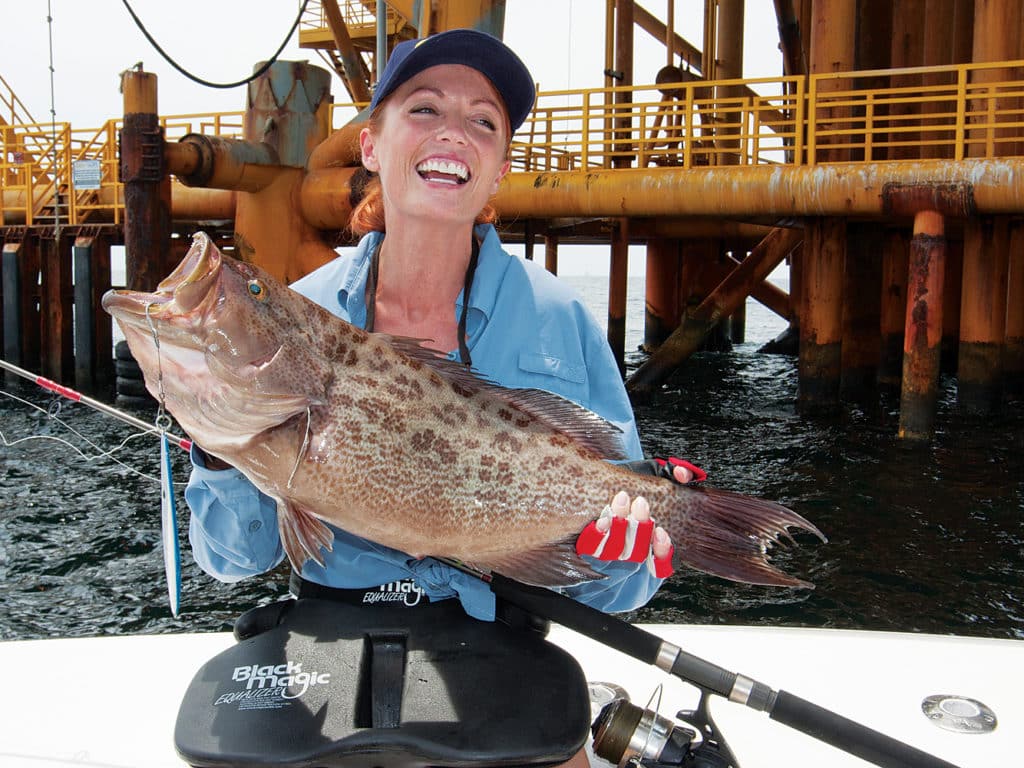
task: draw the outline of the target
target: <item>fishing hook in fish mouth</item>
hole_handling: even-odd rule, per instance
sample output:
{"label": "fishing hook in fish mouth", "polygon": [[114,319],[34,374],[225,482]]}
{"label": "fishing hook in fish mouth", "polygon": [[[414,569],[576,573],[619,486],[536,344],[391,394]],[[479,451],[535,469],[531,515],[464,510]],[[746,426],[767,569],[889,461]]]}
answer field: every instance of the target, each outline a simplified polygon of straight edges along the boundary
{"label": "fishing hook in fish mouth", "polygon": [[[153,338],[156,351],[158,378],[159,407],[157,417],[158,424],[165,415],[165,396],[162,373],[162,366],[160,350],[160,343],[158,333],[150,314],[150,308],[154,305],[153,301],[146,304],[145,313],[148,324]],[[168,427],[170,422],[168,417]]]}
{"label": "fishing hook in fish mouth", "polygon": [[287,489],[291,490],[294,477],[299,467],[302,458],[305,454],[309,443],[311,428],[311,409],[307,405],[306,412],[307,420],[304,437],[288,480],[286,486]]}

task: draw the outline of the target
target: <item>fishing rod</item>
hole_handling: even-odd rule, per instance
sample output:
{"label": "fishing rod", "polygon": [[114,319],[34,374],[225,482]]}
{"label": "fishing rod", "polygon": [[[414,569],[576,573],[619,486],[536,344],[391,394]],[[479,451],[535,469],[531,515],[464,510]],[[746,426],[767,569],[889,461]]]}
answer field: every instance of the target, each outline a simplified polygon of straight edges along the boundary
{"label": "fishing rod", "polygon": [[171,465],[167,451],[168,444],[173,443],[186,452],[193,446],[191,440],[170,433],[167,429],[172,420],[161,409],[155,424],[150,424],[134,416],[44,377],[32,373],[0,358],[0,367],[34,383],[44,389],[72,401],[81,403],[133,426],[160,439],[161,495],[161,539],[171,613],[174,617],[178,616],[180,606],[181,578],[180,552],[177,537],[177,515],[173,489]]}
{"label": "fishing rod", "polygon": [[697,687],[704,693],[713,693],[767,714],[772,719],[883,768],[958,768],[955,765],[783,690],[776,691],[764,684],[740,674],[732,672],[691,654],[653,634],[552,590],[529,586],[495,573],[485,574],[454,560],[439,558],[447,564],[484,581],[496,596],[532,615],[555,622],[661,670]]}
{"label": "fishing rod", "polygon": [[70,388],[21,368],[0,358],[0,368],[8,371],[34,383],[44,389],[74,402],[79,402],[107,415],[111,416],[148,433],[152,433],[156,436],[166,435],[168,441],[173,443],[183,450],[189,451],[192,444],[191,440],[165,431],[156,424],[151,424],[114,407],[85,395]]}

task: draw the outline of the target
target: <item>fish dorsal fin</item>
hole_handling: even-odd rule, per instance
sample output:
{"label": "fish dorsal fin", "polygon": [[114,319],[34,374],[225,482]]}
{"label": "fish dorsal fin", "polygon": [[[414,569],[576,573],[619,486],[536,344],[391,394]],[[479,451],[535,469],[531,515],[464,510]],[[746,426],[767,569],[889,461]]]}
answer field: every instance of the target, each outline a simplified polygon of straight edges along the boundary
{"label": "fish dorsal fin", "polygon": [[428,366],[449,381],[460,394],[471,396],[481,394],[501,401],[533,419],[540,421],[577,444],[608,460],[624,460],[629,458],[625,450],[621,429],[593,412],[561,396],[544,390],[531,388],[513,389],[502,387],[459,362],[453,361],[440,353],[421,345],[422,340],[381,334],[373,334],[405,356]]}

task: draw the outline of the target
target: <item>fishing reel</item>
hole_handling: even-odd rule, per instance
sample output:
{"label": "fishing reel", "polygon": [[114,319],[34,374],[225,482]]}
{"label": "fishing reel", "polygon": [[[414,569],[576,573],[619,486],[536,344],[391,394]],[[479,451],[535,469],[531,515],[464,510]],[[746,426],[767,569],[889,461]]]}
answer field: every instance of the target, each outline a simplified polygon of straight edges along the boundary
{"label": "fishing reel", "polygon": [[703,692],[697,709],[693,711],[679,711],[673,719],[659,714],[656,709],[644,708],[632,703],[624,690],[609,683],[590,683],[592,705],[603,705],[592,725],[593,751],[596,756],[620,768],[639,766],[646,768],[665,768],[681,766],[688,768],[740,768],[731,751],[718,733],[706,705],[707,697]]}

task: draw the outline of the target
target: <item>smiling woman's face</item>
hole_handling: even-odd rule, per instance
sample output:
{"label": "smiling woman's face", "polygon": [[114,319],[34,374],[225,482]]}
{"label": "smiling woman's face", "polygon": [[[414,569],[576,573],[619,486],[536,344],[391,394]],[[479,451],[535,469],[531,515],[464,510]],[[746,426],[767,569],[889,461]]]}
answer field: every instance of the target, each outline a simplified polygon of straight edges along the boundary
{"label": "smiling woman's face", "polygon": [[429,68],[406,81],[386,99],[378,120],[360,134],[363,165],[380,176],[387,219],[393,225],[409,217],[425,217],[434,222],[471,223],[496,190],[509,165],[506,157],[509,140],[509,123],[503,102],[487,78],[476,70],[462,65],[448,64]]}

